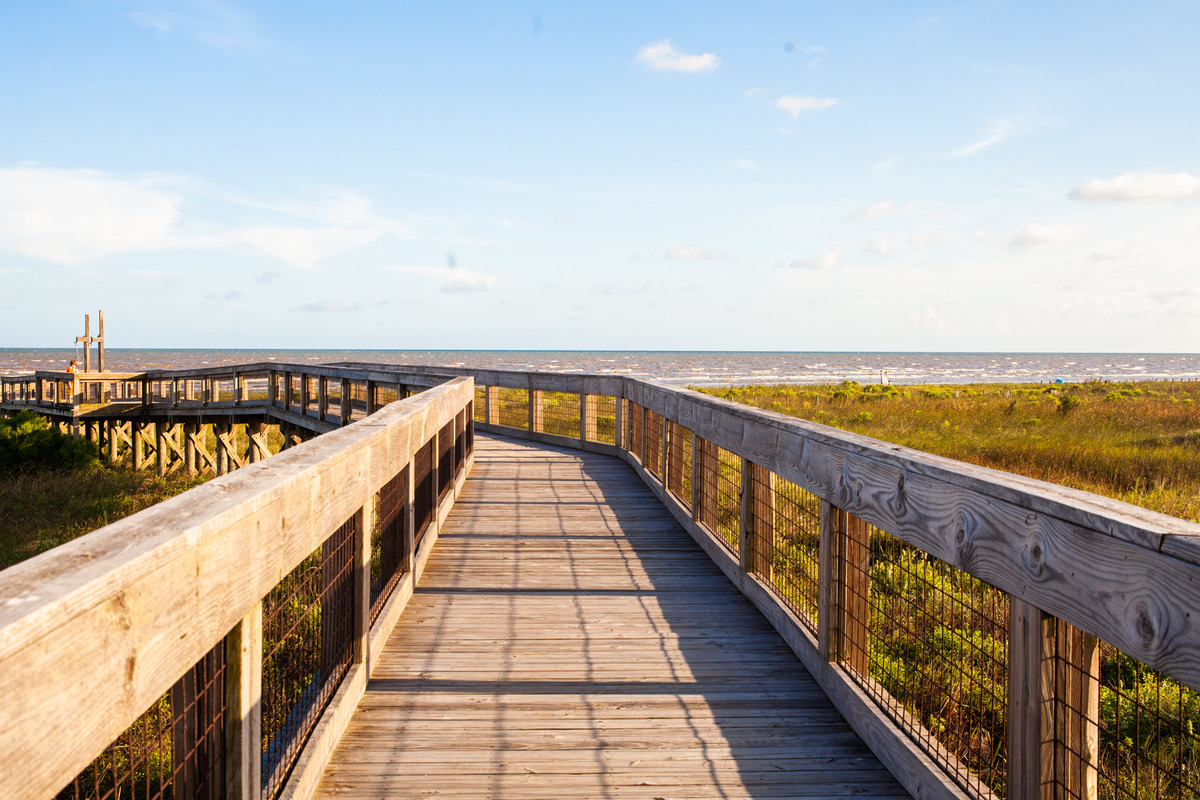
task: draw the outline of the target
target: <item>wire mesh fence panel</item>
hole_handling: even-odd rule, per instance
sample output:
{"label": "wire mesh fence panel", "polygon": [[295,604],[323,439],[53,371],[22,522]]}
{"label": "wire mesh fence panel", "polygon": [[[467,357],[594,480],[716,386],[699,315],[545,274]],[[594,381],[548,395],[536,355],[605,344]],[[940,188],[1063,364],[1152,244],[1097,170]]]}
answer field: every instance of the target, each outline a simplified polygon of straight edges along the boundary
{"label": "wire mesh fence panel", "polygon": [[1008,674],[1008,598],[1003,592],[880,530],[839,512],[839,564],[841,588],[839,631],[844,665],[874,701],[971,797],[1005,796],[1007,762],[1006,729]]}
{"label": "wire mesh fence panel", "polygon": [[542,392],[542,429],[545,433],[578,439],[580,435],[580,417],[581,411],[579,394],[562,392],[548,392]]}
{"label": "wire mesh fence panel", "polygon": [[354,610],[353,569],[356,558],[357,517],[350,518],[263,599],[262,724],[262,797],[274,798],[282,788],[307,739],[350,666]]}
{"label": "wire mesh fence panel", "polygon": [[523,429],[529,429],[529,391],[525,389],[499,388],[498,406],[499,424],[505,426]]}
{"label": "wire mesh fence panel", "polygon": [[450,491],[454,483],[455,463],[455,421],[451,420],[440,429],[438,436],[438,492],[437,496],[439,501]]}
{"label": "wire mesh fence panel", "polygon": [[643,461],[644,457],[643,448],[643,435],[644,409],[640,404],[629,402],[626,417],[628,424],[628,434],[626,438],[629,450],[639,461]]}
{"label": "wire mesh fence panel", "polygon": [[587,395],[587,418],[585,426],[585,435],[586,441],[612,445],[616,444],[616,416],[617,398],[609,396],[593,395]]}
{"label": "wire mesh fence panel", "polygon": [[818,621],[819,497],[757,465],[752,471],[753,493],[751,543],[751,567],[753,572],[762,578],[811,631],[816,631]]}
{"label": "wire mesh fence panel", "polygon": [[715,535],[720,542],[735,553],[739,551],[741,463],[741,457],[697,436],[694,443],[697,462],[697,471],[699,506],[696,513],[697,521]]}
{"label": "wire mesh fence panel", "polygon": [[643,466],[651,475],[662,480],[662,428],[663,418],[658,414],[647,409],[644,412],[644,455]]}
{"label": "wire mesh fence panel", "polygon": [[692,461],[693,436],[689,429],[668,419],[665,482],[668,491],[678,499],[685,508],[691,509]]}
{"label": "wire mesh fence panel", "polygon": [[420,541],[431,524],[434,507],[434,495],[436,476],[433,471],[433,451],[434,443],[432,440],[415,452],[413,464],[415,535],[416,541]]}
{"label": "wire mesh fence panel", "polygon": [[382,407],[399,399],[397,390],[395,386],[386,384],[376,386],[375,391],[375,402],[378,407]]}
{"label": "wire mesh fence panel", "polygon": [[486,422],[487,387],[476,385],[474,389],[473,414],[473,419],[478,422]]}
{"label": "wire mesh fence panel", "polygon": [[459,412],[455,417],[454,474],[457,477],[464,465],[466,460],[467,448],[466,444],[467,432],[470,424],[469,417],[470,408],[468,407]]}
{"label": "wire mesh fence panel", "polygon": [[1043,684],[1051,684],[1048,719],[1042,726],[1052,744],[1051,779],[1054,797],[1111,800],[1122,798],[1200,798],[1200,694],[1153,670],[1135,659],[1059,620],[1050,620]]}
{"label": "wire mesh fence panel", "polygon": [[378,491],[376,525],[371,537],[370,571],[371,583],[371,623],[375,621],[399,579],[404,572],[404,559],[405,528],[408,518],[408,471],[404,468]]}
{"label": "wire mesh fence panel", "polygon": [[225,685],[226,669],[225,646],[223,639],[69,784],[57,794],[58,800],[221,800],[226,797],[225,764]]}

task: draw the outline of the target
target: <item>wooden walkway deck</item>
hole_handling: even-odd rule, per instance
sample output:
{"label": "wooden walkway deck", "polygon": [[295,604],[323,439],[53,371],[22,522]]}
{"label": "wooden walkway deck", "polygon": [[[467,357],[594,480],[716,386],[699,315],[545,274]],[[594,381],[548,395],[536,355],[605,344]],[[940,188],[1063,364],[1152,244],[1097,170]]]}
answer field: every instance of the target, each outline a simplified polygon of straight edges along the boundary
{"label": "wooden walkway deck", "polygon": [[908,797],[857,737],[759,612],[738,593],[626,465],[615,458],[479,435],[475,466],[433,552],[419,589],[401,618],[317,793],[320,798],[769,798],[855,795],[882,798]]}

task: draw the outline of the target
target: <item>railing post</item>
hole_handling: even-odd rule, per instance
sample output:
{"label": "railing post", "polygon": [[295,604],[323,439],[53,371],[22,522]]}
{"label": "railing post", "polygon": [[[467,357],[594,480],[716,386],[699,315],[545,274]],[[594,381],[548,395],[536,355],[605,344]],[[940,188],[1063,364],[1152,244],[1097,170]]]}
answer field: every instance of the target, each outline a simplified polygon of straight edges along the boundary
{"label": "railing post", "polygon": [[345,426],[351,423],[352,409],[351,381],[347,378],[341,378],[341,394],[340,399],[341,407],[340,411],[341,425]]}
{"label": "railing post", "polygon": [[154,423],[155,433],[155,453],[157,474],[161,477],[165,476],[167,472],[167,449],[165,423],[161,422]]}
{"label": "railing post", "polygon": [[490,385],[485,387],[485,411],[484,420],[487,425],[499,425],[499,387]]}
{"label": "railing post", "polygon": [[753,472],[754,465],[748,458],[741,457],[740,483],[739,494],[740,503],[739,524],[739,563],[741,570],[744,574],[752,574],[754,549],[753,534],[754,521],[753,516],[754,493]]}
{"label": "railing post", "polygon": [[234,372],[235,405],[241,405],[248,399],[246,378],[241,372]]}
{"label": "railing post", "polygon": [[699,508],[702,493],[700,489],[700,455],[698,442],[703,441],[692,431],[691,436],[691,448],[692,456],[690,468],[690,500],[691,517],[693,521],[699,522],[700,518]]}
{"label": "railing post", "polygon": [[529,396],[529,428],[530,432],[542,432],[544,425],[543,390],[530,389]]}
{"label": "railing post", "polygon": [[589,395],[585,392],[581,392],[579,396],[580,418],[580,440],[581,444],[586,443],[588,438],[589,425],[591,430],[595,430],[595,404],[589,402]]}
{"label": "railing post", "polygon": [[403,527],[403,540],[401,548],[401,566],[403,572],[411,572],[415,565],[416,522],[415,507],[416,490],[415,483],[414,455],[403,469],[406,473],[405,484],[407,491],[407,498],[404,512],[405,520]]}
{"label": "railing post", "polygon": [[356,544],[353,583],[354,603],[353,622],[352,659],[353,663],[369,663],[369,645],[371,602],[371,575],[370,570],[372,533],[376,523],[375,517],[376,509],[374,495],[369,495],[358,513],[358,540]]}
{"label": "railing post", "polygon": [[1051,715],[1043,715],[1043,693],[1052,687],[1043,686],[1043,661],[1050,621],[1040,609],[1014,596],[1009,596],[1008,643],[1009,677],[1007,715],[1007,795],[1010,800],[1039,800],[1042,786],[1043,749],[1046,745],[1045,728]]}
{"label": "railing post", "polygon": [[625,399],[621,394],[614,397],[614,444],[616,448],[621,449],[625,447],[624,425]]}
{"label": "railing post", "polygon": [[259,800],[261,793],[261,771],[262,749],[261,737],[263,628],[262,605],[260,600],[226,637],[225,644],[226,660],[225,734],[226,740],[226,793],[229,800]]}
{"label": "railing post", "polygon": [[324,421],[327,415],[329,402],[328,393],[328,378],[320,375],[317,379],[318,383],[317,414],[318,419]]}
{"label": "railing post", "polygon": [[376,384],[374,381],[368,380],[366,383],[366,400],[367,416],[373,414],[378,410]]}
{"label": "railing post", "polygon": [[1043,797],[1067,797],[1094,800],[1098,797],[1099,721],[1099,646],[1096,638],[1015,597],[1009,596],[1009,637],[1008,742],[1007,783],[1011,800],[1039,800]]}
{"label": "railing post", "polygon": [[847,668],[861,676],[867,676],[869,636],[869,525],[822,499],[820,506],[820,524],[818,586],[818,649],[824,660],[846,664]]}
{"label": "railing post", "polygon": [[749,465],[749,502],[750,512],[747,529],[748,533],[748,551],[746,559],[746,570],[770,584],[773,580],[773,567],[775,520],[775,474],[766,468],[747,460],[743,463]]}

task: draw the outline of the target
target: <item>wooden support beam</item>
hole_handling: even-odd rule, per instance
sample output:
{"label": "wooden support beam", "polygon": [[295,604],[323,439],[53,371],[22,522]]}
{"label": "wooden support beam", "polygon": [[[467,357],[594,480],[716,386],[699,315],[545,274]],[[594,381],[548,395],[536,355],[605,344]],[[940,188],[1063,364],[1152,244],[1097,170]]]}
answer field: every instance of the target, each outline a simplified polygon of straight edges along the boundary
{"label": "wooden support beam", "polygon": [[499,425],[499,387],[491,385],[485,386],[485,409],[484,420],[486,424],[493,425]]}
{"label": "wooden support beam", "polygon": [[225,794],[228,800],[261,800],[262,736],[261,732],[263,632],[262,619],[262,605],[259,601],[226,637],[225,726],[226,751],[225,764]]}
{"label": "wooden support beam", "polygon": [[839,663],[860,677],[868,677],[869,629],[869,526],[862,520],[821,500],[820,509],[818,649],[826,660]]}
{"label": "wooden support beam", "polygon": [[249,443],[248,459],[251,464],[268,458],[270,454],[267,436],[267,425],[263,422],[250,422],[246,427]]}
{"label": "wooden support beam", "polygon": [[353,405],[352,386],[351,381],[347,378],[341,378],[341,385],[340,408],[341,426],[349,425],[353,416]]}
{"label": "wooden support beam", "polygon": [[317,377],[317,418],[324,422],[327,418],[329,401],[328,392],[328,379],[323,376]]}
{"label": "wooden support beam", "polygon": [[761,465],[751,463],[750,503],[752,512],[747,563],[749,571],[769,584],[773,584],[773,557],[775,550],[775,532],[776,528],[775,507],[775,474]]}
{"label": "wooden support beam", "polygon": [[544,427],[544,393],[542,390],[532,389],[529,392],[529,399],[528,410],[529,416],[528,427],[531,432],[542,432]]}
{"label": "wooden support beam", "polygon": [[145,424],[139,420],[130,421],[131,451],[132,449],[132,466],[134,470],[142,470],[145,466],[145,446],[143,429]]}

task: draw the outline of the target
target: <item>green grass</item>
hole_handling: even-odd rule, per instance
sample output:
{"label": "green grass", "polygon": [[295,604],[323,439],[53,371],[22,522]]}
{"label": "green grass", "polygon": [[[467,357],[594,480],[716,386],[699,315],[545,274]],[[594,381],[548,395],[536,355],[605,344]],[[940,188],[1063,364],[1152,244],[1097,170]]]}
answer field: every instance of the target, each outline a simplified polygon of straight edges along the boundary
{"label": "green grass", "polygon": [[863,386],[850,382],[833,386],[755,386],[700,391],[947,457],[1097,493],[1192,521],[1200,521],[1200,382],[1101,383],[1040,385],[988,384],[957,386]]}
{"label": "green grass", "polygon": [[[918,386],[758,386],[711,390],[707,393],[933,453],[1094,492],[1196,522],[1200,512],[1200,383],[1163,382],[1130,384]],[[1003,795],[1005,780],[1007,597],[1002,593],[878,531],[872,535],[870,674],[987,785]],[[1102,643],[1100,687],[1100,798],[1151,797],[1159,790],[1173,796],[1197,797],[1193,787],[1200,785],[1200,696]],[[779,547],[774,568],[777,583],[807,564]]]}
{"label": "green grass", "polygon": [[161,478],[149,473],[97,465],[72,470],[19,473],[0,477],[0,570],[171,497],[203,482],[204,478],[190,478],[184,475],[173,475]]}

